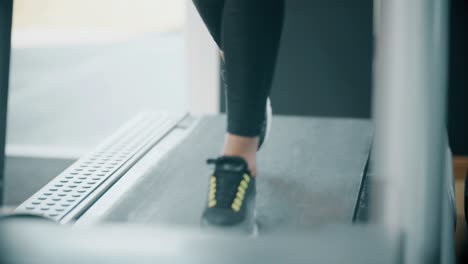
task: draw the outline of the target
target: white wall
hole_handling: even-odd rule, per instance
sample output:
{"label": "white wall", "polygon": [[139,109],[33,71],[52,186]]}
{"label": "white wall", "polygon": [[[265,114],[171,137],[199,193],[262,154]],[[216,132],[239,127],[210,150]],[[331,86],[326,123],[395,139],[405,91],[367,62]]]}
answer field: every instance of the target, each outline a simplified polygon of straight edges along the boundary
{"label": "white wall", "polygon": [[219,112],[219,85],[220,81],[219,76],[219,56],[217,47],[203,23],[194,6],[191,0],[187,0],[186,13],[187,11],[186,28],[187,70],[188,76],[187,80],[189,104],[189,109],[191,113],[198,114],[210,114]]}

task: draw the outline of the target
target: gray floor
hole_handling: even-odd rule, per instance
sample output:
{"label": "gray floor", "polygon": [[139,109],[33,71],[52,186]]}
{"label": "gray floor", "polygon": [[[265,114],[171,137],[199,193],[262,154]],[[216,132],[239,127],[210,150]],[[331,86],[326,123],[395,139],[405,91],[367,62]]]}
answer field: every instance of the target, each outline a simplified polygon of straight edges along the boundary
{"label": "gray floor", "polygon": [[4,204],[9,207],[15,207],[23,202],[47,183],[73,163],[75,160],[57,158],[37,157],[7,157],[5,161],[5,175],[7,176],[4,183],[5,188],[4,193]]}

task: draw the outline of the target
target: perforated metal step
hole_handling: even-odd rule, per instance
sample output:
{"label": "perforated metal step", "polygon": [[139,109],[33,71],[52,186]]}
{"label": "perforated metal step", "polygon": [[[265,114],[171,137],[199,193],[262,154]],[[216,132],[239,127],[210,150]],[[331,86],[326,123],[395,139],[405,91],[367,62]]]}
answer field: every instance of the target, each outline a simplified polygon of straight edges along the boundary
{"label": "perforated metal step", "polygon": [[146,112],[139,115],[126,124],[94,151],[81,158],[27,200],[16,209],[16,213],[25,213],[39,215],[63,223],[69,222],[78,216],[108,189],[137,161],[168,133],[184,118],[187,114],[177,114]]}

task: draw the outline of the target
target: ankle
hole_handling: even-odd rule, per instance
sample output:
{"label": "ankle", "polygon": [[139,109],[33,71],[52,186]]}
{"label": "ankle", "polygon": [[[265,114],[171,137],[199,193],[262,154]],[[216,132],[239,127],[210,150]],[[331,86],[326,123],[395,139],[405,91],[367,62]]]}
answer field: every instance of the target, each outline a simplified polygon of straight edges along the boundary
{"label": "ankle", "polygon": [[229,134],[227,134],[222,155],[227,156],[238,156],[243,158],[247,163],[252,176],[256,176],[256,156],[258,145],[258,137],[245,137]]}

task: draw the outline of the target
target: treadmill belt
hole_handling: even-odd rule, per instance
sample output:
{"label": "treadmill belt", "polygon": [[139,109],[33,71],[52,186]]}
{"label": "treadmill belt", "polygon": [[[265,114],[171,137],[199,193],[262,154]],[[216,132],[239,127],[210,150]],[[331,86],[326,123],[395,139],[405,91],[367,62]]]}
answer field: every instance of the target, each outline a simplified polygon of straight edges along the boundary
{"label": "treadmill belt", "polygon": [[[357,119],[337,119],[294,117],[275,117],[270,137],[259,153],[258,162],[257,220],[260,234],[292,229],[299,230],[313,228],[325,223],[351,223],[357,203],[371,144],[372,132],[370,121]],[[219,156],[224,136],[225,116],[201,117],[201,119],[188,137],[165,154],[155,165],[143,172],[131,189],[121,194],[116,202],[101,214],[100,221],[109,222],[132,222],[171,225],[199,228],[200,217],[206,202],[209,176],[213,168],[205,164],[206,158]],[[157,154],[150,151],[139,163],[151,163],[151,159]]]}

